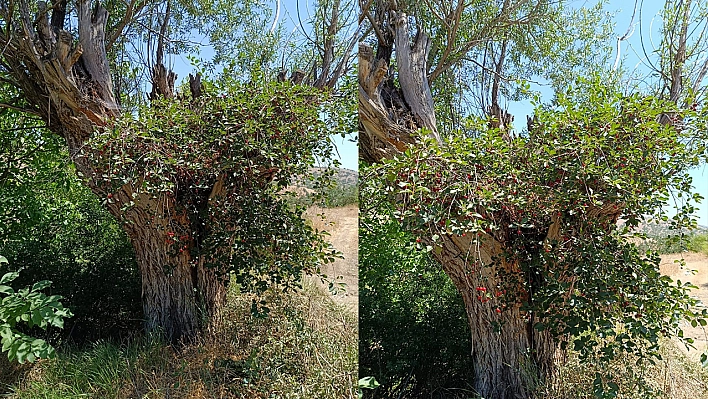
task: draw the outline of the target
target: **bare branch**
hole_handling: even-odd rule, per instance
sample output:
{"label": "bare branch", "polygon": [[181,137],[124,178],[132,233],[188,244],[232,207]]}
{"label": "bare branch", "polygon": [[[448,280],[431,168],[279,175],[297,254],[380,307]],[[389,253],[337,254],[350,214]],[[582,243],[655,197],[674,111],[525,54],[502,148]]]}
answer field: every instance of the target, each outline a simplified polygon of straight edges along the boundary
{"label": "bare branch", "polygon": [[110,49],[117,40],[117,39],[121,37],[126,26],[133,21],[133,17],[139,13],[147,4],[147,0],[141,0],[139,4],[137,0],[131,0],[128,4],[124,15],[120,22],[116,26],[111,34],[108,38],[106,42],[106,50]]}
{"label": "bare branch", "polygon": [[29,109],[20,107],[15,105],[4,103],[0,103],[0,108],[4,108],[14,110],[20,112],[27,113],[39,116],[41,116],[40,112],[34,109]]}

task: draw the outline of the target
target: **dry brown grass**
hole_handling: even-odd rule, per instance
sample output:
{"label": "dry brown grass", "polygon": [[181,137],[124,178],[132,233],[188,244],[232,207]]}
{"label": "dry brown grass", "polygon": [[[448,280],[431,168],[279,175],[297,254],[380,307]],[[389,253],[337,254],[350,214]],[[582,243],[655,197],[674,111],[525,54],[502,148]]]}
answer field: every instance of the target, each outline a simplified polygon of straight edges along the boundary
{"label": "dry brown grass", "polygon": [[[337,259],[334,263],[323,266],[321,271],[336,282],[344,284],[344,291],[332,297],[336,303],[344,305],[357,315],[359,302],[358,291],[358,218],[359,210],[357,204],[353,204],[342,207],[334,208],[323,208],[316,206],[310,206],[304,216],[315,228],[321,231],[327,231],[329,235],[327,239],[342,255],[342,259]],[[328,288],[323,283],[322,288]],[[314,281],[318,281],[315,277]]]}
{"label": "dry brown grass", "polygon": [[[616,378],[614,380],[620,387],[619,399],[644,399],[648,398],[667,399],[691,399],[708,398],[708,370],[702,368],[700,364],[687,356],[682,349],[677,347],[676,343],[670,340],[665,340],[662,344],[661,354],[663,359],[654,365],[636,366],[636,358],[627,356],[616,359],[610,366],[611,371]],[[576,356],[571,353],[565,364],[559,365],[554,383],[539,390],[539,397],[547,399],[595,399],[593,392],[593,382],[596,372],[607,373],[607,369],[600,370],[589,364],[581,364]]]}

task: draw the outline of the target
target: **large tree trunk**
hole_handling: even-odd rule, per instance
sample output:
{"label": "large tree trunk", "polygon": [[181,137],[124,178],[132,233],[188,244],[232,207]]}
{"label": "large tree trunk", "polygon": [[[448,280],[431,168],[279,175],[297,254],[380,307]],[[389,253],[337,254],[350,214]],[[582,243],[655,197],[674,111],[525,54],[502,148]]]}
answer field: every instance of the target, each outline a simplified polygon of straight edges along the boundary
{"label": "large tree trunk", "polygon": [[[77,45],[69,32],[63,29],[64,10],[60,1],[50,22],[46,4],[40,3],[37,18],[31,16],[26,1],[19,2],[19,19],[13,18],[12,10],[0,6],[0,14],[9,25],[7,30],[0,33],[4,54],[0,61],[31,107],[28,111],[37,114],[45,120],[49,129],[65,138],[77,169],[91,189],[101,198],[106,199],[109,211],[121,222],[133,244],[142,277],[144,315],[147,329],[161,329],[172,342],[192,337],[218,310],[225,297],[226,280],[219,277],[216,271],[205,267],[203,259],[194,259],[190,252],[195,244],[191,240],[180,250],[176,250],[167,233],[178,231],[189,232],[199,230],[190,226],[189,219],[173,197],[166,196],[156,199],[136,189],[141,182],[130,182],[113,192],[108,191],[84,154],[86,142],[96,128],[119,116],[121,112],[114,95],[105,45],[106,10],[99,6],[92,9],[90,0],[79,0],[77,5],[79,41]],[[136,204],[125,211],[125,205],[132,202]],[[169,73],[164,73],[166,79],[174,80]]]}
{"label": "large tree trunk", "polygon": [[[492,256],[500,254],[502,250],[499,243],[495,243],[491,237],[482,238],[484,243],[477,248],[469,238],[458,236],[444,236],[440,242],[441,250],[432,252],[461,294],[466,310],[472,341],[472,354],[474,369],[474,387],[483,398],[527,398],[532,396],[536,385],[543,382],[552,371],[556,352],[556,345],[553,338],[548,331],[538,331],[532,327],[537,321],[534,316],[520,310],[520,303],[507,304],[497,298],[497,286],[509,286],[498,277],[496,268],[491,266]],[[519,274],[519,265],[502,263],[499,267],[504,268],[507,275]],[[486,289],[489,295],[484,295],[477,287]],[[476,255],[470,255],[470,248],[475,248]]]}
{"label": "large tree trunk", "polygon": [[[131,187],[125,187],[110,199],[109,210],[126,222],[123,225],[134,247],[142,279],[142,298],[146,328],[150,331],[157,330],[164,332],[167,338],[173,342],[191,338],[205,326],[204,322],[218,315],[220,307],[224,304],[226,293],[226,280],[213,269],[205,267],[203,258],[193,258],[190,253],[195,244],[193,240],[175,241],[179,236],[193,229],[188,218],[172,198],[163,197],[158,200],[152,199],[143,194],[133,196]],[[120,207],[129,201],[134,198],[136,206],[121,212]]]}
{"label": "large tree trunk", "polygon": [[[490,288],[504,286],[490,260],[504,252],[503,245],[490,236],[482,233],[480,237],[484,244],[476,249],[469,237],[441,235],[437,242],[427,241],[435,247],[434,255],[460,292],[465,305],[472,341],[473,374],[474,388],[486,399],[528,398],[533,395],[534,387],[551,375],[557,346],[549,332],[538,332],[532,327],[537,321],[534,316],[521,311],[519,302],[502,308],[500,302],[479,300],[477,287]],[[416,129],[425,128],[430,136],[439,141],[432,99],[426,73],[427,38],[421,31],[416,35],[412,47],[408,42],[407,17],[401,14],[395,20],[396,61],[401,89],[396,88],[389,73],[389,52],[382,51],[377,54],[366,44],[360,44],[359,70],[360,159],[371,163],[396,156],[416,143],[415,137]],[[510,273],[519,273],[520,266],[516,264],[501,264]]]}

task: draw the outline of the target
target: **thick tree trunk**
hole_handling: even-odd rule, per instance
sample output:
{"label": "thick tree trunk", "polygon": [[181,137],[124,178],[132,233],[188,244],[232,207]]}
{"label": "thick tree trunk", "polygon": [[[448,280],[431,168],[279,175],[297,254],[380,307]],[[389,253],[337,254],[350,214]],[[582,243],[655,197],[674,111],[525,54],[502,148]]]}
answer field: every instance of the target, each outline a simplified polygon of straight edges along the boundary
{"label": "thick tree trunk", "polygon": [[[123,224],[133,244],[142,279],[142,298],[146,329],[150,331],[161,330],[172,343],[185,339],[190,339],[218,314],[226,296],[226,281],[212,269],[204,267],[204,261],[191,257],[190,246],[193,242],[175,245],[173,238],[176,222],[180,222],[181,230],[190,227],[184,218],[176,217],[162,220],[166,223],[147,223],[151,218],[146,211],[148,207],[142,206],[121,216],[130,218],[131,222]],[[168,205],[162,210],[163,214],[179,215],[178,210],[168,201]]]}
{"label": "thick tree trunk", "polygon": [[[507,304],[501,287],[507,286],[497,275],[497,268],[491,266],[492,256],[500,253],[502,247],[490,237],[482,238],[484,244],[477,246],[468,238],[457,236],[444,236],[441,240],[441,250],[432,252],[462,295],[470,328],[474,369],[474,387],[483,398],[514,399],[532,397],[535,386],[543,383],[552,371],[556,352],[556,344],[548,331],[536,331],[533,327],[536,321],[533,315],[520,311],[520,303]],[[501,264],[507,275],[519,274],[519,266],[515,264]]]}
{"label": "thick tree trunk", "polygon": [[[501,297],[484,298],[476,288],[483,287],[488,292],[504,285],[492,263],[491,258],[503,253],[503,246],[489,235],[481,234],[482,246],[475,246],[469,237],[441,235],[438,242],[427,241],[434,247],[433,253],[460,292],[464,302],[472,339],[473,375],[475,388],[485,399],[511,399],[532,397],[535,386],[551,375],[557,346],[549,333],[536,331],[534,316],[520,311],[520,302],[504,305]],[[359,70],[360,159],[373,163],[396,156],[416,143],[415,134],[418,129],[426,128],[430,136],[439,140],[432,98],[426,74],[427,37],[422,33],[417,34],[411,47],[409,41],[406,15],[400,14],[395,18],[396,63],[399,69],[398,76],[401,88],[397,89],[392,83],[386,51],[376,55],[372,48],[365,44],[360,45]],[[502,264],[508,273],[519,273],[519,264]]]}
{"label": "thick tree trunk", "polygon": [[[100,178],[83,154],[86,142],[96,128],[119,116],[121,112],[114,95],[105,47],[105,29],[108,16],[106,10],[99,6],[92,8],[90,0],[79,0],[77,6],[79,43],[75,43],[70,32],[63,29],[64,2],[59,3],[50,21],[46,4],[40,3],[38,17],[31,16],[27,2],[19,2],[19,19],[1,14],[9,25],[0,34],[4,52],[0,62],[31,106],[28,111],[41,116],[51,130],[65,138],[78,172],[82,175],[90,188],[101,198],[107,199],[108,209],[123,225],[134,246],[142,278],[145,323],[148,330],[161,329],[172,342],[190,338],[216,314],[225,297],[226,280],[219,278],[216,271],[205,267],[203,259],[195,259],[190,255],[195,243],[190,241],[182,248],[176,248],[168,233],[176,231],[191,232],[196,230],[173,198],[165,196],[156,200],[147,194],[138,192],[139,182],[130,182],[110,194],[100,182]],[[0,13],[13,11],[0,7]],[[174,80],[168,72],[165,77]],[[153,218],[157,213],[163,217]],[[133,206],[125,208],[132,201]]]}

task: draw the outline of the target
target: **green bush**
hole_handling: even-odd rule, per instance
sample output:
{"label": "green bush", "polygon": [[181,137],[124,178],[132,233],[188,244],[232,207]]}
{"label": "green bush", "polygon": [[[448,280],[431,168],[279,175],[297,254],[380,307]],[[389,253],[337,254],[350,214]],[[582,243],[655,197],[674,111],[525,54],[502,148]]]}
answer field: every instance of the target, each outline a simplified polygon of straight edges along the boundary
{"label": "green bush", "polygon": [[689,239],[688,245],[687,246],[690,251],[701,253],[708,255],[708,233],[704,232],[698,234],[692,235]]}
{"label": "green bush", "polygon": [[[49,287],[52,283],[46,280],[36,282],[30,287],[26,287],[15,291],[9,284],[18,278],[19,272],[5,273],[0,279],[0,331],[0,342],[2,346],[2,352],[8,352],[9,361],[17,360],[18,363],[32,362],[39,358],[48,358],[53,356],[55,352],[53,347],[44,340],[35,338],[22,332],[18,327],[38,328],[45,330],[51,326],[63,328],[65,318],[71,317],[72,313],[59,302],[62,298],[56,295],[48,296],[41,291]],[[0,255],[0,265],[7,262],[6,258]]]}
{"label": "green bush", "polygon": [[678,235],[660,236],[650,236],[638,244],[638,247],[641,252],[645,252],[649,250],[655,251],[661,254],[673,254],[688,251],[702,253],[708,255],[708,233],[700,232],[699,233],[689,234],[682,236]]}
{"label": "green bush", "polygon": [[358,204],[358,187],[355,185],[350,185],[336,184],[335,186],[327,190],[325,194],[325,206],[329,208],[347,206],[345,205]]}
{"label": "green bush", "polygon": [[21,284],[50,279],[54,282],[51,292],[65,297],[65,304],[73,310],[75,315],[65,332],[76,340],[92,339],[116,334],[124,330],[134,330],[140,328],[142,315],[141,296],[141,283],[132,248],[121,228],[89,192],[85,197],[75,199],[76,203],[64,203],[47,210],[43,222],[26,228],[18,239],[11,240],[5,248],[14,270],[24,270],[17,281]]}
{"label": "green bush", "polygon": [[439,396],[443,392],[447,392],[446,397],[455,397],[459,394],[470,398],[471,375],[469,371],[472,366],[470,335],[462,299],[449,278],[426,253],[415,249],[411,235],[400,230],[399,224],[383,209],[369,208],[377,202],[371,198],[362,197],[364,209],[360,222],[359,260],[360,298],[359,377],[372,376],[381,384],[376,390],[364,390],[364,397],[386,398]]}
{"label": "green bush", "polygon": [[0,182],[0,248],[10,261],[10,265],[0,265],[0,275],[9,271],[23,270],[15,283],[29,286],[35,281],[52,280],[51,294],[64,296],[64,302],[75,314],[63,332],[76,340],[92,339],[139,328],[142,323],[141,282],[132,247],[120,225],[103,207],[98,198],[82,184],[68,163],[68,155],[56,142],[54,136],[47,136],[44,150],[26,158],[28,164],[11,174],[12,178]]}

